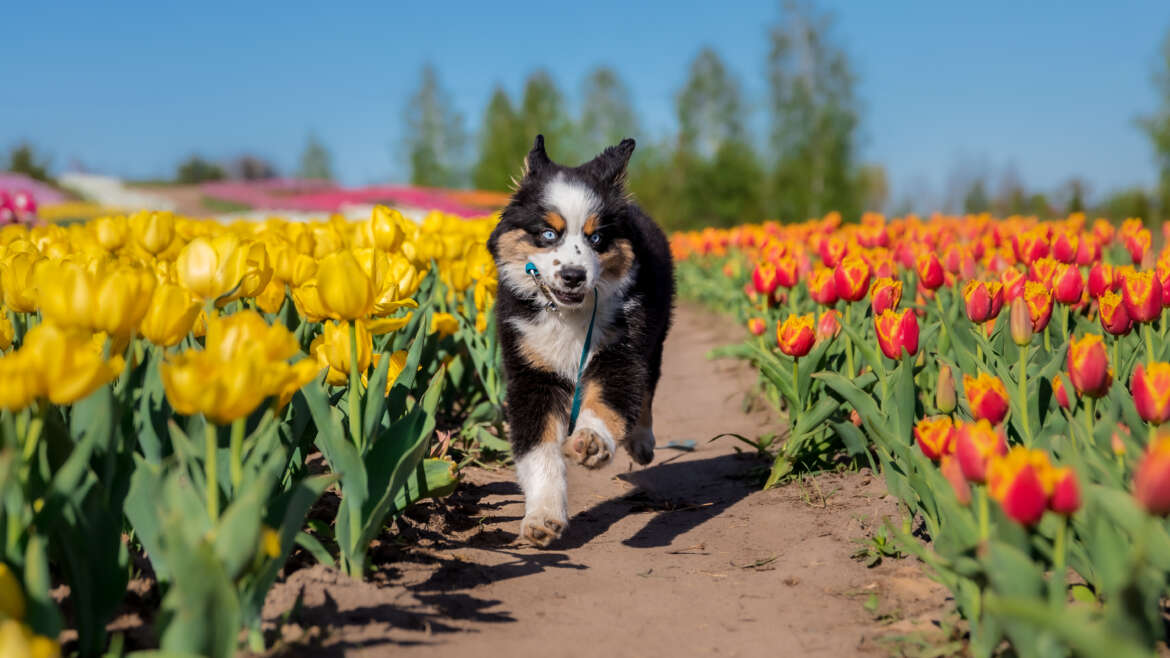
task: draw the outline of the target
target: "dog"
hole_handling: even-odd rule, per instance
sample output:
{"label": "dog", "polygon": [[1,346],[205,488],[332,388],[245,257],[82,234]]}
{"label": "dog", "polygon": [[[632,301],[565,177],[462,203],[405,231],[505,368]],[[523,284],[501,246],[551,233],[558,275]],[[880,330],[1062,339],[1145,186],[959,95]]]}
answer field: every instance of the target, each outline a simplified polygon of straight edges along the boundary
{"label": "dog", "polygon": [[[626,189],[627,167],[636,142],[627,138],[581,166],[569,167],[553,163],[545,151],[543,135],[538,135],[524,162],[524,172],[487,243],[496,264],[500,283],[495,311],[506,382],[506,416],[518,480],[525,497],[525,515],[521,524],[521,539],[544,548],[561,536],[568,526],[565,458],[594,470],[609,462],[620,443],[640,466],[651,462],[655,445],[651,408],[660,373],[664,341],[671,325],[675,293],[673,262],[668,240],[659,226],[635,203]],[[574,427],[570,429],[575,394],[581,403]]]}

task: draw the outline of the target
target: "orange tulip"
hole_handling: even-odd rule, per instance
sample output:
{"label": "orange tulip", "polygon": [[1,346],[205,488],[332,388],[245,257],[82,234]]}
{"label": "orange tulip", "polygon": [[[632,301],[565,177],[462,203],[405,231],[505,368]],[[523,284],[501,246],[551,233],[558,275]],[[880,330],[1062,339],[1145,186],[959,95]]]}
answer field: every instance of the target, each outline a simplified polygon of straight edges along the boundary
{"label": "orange tulip", "polygon": [[855,255],[850,255],[841,260],[834,270],[834,279],[839,297],[844,300],[851,302],[857,301],[865,297],[869,289],[871,273],[869,264],[863,259]]}
{"label": "orange tulip", "polygon": [[1013,520],[1023,525],[1030,526],[1039,522],[1048,506],[1049,491],[1045,486],[1051,479],[1053,470],[1047,454],[1039,450],[1030,450],[1022,446],[1015,446],[1003,457],[992,459],[988,468],[987,478],[990,496],[1001,504],[1006,515]]}
{"label": "orange tulip", "polygon": [[1134,496],[1146,511],[1156,516],[1167,516],[1170,512],[1170,434],[1160,433],[1149,445],[1135,473],[1134,480]]}
{"label": "orange tulip", "polygon": [[934,461],[939,461],[942,457],[953,453],[956,433],[951,418],[947,416],[940,416],[932,418],[925,418],[918,422],[914,429],[914,435],[918,444],[924,455]]}
{"label": "orange tulip", "polygon": [[1158,317],[1162,308],[1162,288],[1154,273],[1149,271],[1127,273],[1122,280],[1122,295],[1125,306],[1131,320],[1136,323],[1150,322]]}
{"label": "orange tulip", "polygon": [[1094,334],[1087,334],[1080,339],[1070,339],[1067,360],[1070,380],[1079,394],[1093,398],[1102,397],[1108,391],[1112,376],[1110,372],[1107,353],[1101,336]]}
{"label": "orange tulip", "polygon": [[779,348],[784,354],[797,358],[807,355],[815,343],[814,322],[813,314],[800,315],[789,315],[777,328],[777,340]]}
{"label": "orange tulip", "polygon": [[872,311],[875,316],[887,310],[896,310],[900,302],[902,291],[902,282],[888,277],[883,277],[875,280],[870,294]]}
{"label": "orange tulip", "polygon": [[892,311],[885,311],[874,318],[875,330],[880,348],[887,357],[896,360],[902,358],[903,348],[909,356],[914,356],[918,352],[919,329],[916,315],[909,309],[905,309],[899,314]]}
{"label": "orange tulip", "polygon": [[978,420],[986,420],[994,425],[1001,422],[1009,409],[1008,396],[1004,385],[1001,380],[986,373],[980,373],[977,377],[963,376],[965,393],[973,416]]}
{"label": "orange tulip", "polygon": [[1157,424],[1165,423],[1170,417],[1170,363],[1160,362],[1154,362],[1147,367],[1139,362],[1132,375],[1130,387],[1138,413],[1145,421]]}

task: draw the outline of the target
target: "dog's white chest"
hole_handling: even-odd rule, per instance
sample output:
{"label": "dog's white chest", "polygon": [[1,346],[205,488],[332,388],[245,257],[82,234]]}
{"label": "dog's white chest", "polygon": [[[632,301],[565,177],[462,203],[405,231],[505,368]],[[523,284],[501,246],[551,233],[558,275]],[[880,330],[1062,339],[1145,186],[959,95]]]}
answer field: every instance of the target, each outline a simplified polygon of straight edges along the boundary
{"label": "dog's white chest", "polygon": [[[520,334],[520,347],[523,355],[533,366],[554,372],[570,381],[575,381],[582,357],[582,352],[593,306],[587,303],[583,308],[572,311],[543,311],[530,320],[516,318],[509,320]],[[615,308],[603,303],[598,309],[593,331],[590,349],[585,361],[586,365],[595,353],[613,340],[611,328]]]}

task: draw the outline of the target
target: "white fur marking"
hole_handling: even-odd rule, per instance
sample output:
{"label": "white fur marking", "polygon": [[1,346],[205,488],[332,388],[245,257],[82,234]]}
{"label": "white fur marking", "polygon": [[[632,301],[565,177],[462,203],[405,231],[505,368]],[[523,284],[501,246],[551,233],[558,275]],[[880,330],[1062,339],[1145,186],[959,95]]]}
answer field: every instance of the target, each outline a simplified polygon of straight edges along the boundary
{"label": "white fur marking", "polygon": [[[526,516],[542,515],[567,523],[567,488],[565,476],[566,468],[559,443],[543,442],[515,461],[518,482],[525,496]],[[558,428],[563,440],[564,426]]]}
{"label": "white fur marking", "polygon": [[576,429],[584,428],[594,431],[602,440],[611,455],[615,454],[616,450],[616,441],[611,429],[591,409],[585,408],[580,414],[577,422]]}
{"label": "white fur marking", "polygon": [[560,243],[553,249],[533,256],[532,261],[551,286],[560,287],[559,270],[566,266],[581,266],[587,271],[583,289],[589,290],[595,285],[600,274],[600,261],[596,252],[588,245],[584,232],[584,226],[589,216],[599,212],[600,203],[596,195],[582,183],[567,181],[562,173],[548,183],[544,190],[543,200],[548,207],[558,212],[567,223]]}

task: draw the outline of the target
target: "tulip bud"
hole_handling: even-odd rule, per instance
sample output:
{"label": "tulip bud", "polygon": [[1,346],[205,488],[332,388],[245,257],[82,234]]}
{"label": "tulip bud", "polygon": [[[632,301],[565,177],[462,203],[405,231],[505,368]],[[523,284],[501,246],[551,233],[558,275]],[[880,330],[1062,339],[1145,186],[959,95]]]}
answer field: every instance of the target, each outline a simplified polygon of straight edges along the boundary
{"label": "tulip bud", "polygon": [[940,472],[951,486],[960,505],[966,506],[971,502],[971,488],[963,473],[958,459],[951,455],[946,455],[942,457],[940,465]]}
{"label": "tulip bud", "polygon": [[954,411],[957,405],[956,392],[956,383],[951,369],[948,365],[944,364],[940,366],[938,381],[936,388],[935,406],[941,411],[948,414]]}
{"label": "tulip bud", "polygon": [[935,290],[943,285],[944,281],[944,271],[941,263],[936,255],[932,252],[925,252],[918,256],[915,263],[921,286],[928,290]]}
{"label": "tulip bud", "polygon": [[749,330],[753,335],[760,336],[766,331],[767,323],[764,318],[755,317],[749,319],[747,325]]}
{"label": "tulip bud", "polygon": [[1053,299],[1050,289],[1034,281],[1027,281],[1024,287],[1024,299],[1028,307],[1034,331],[1039,332],[1046,328],[1051,318],[1053,307]]}
{"label": "tulip bud", "polygon": [[1128,428],[1118,422],[1117,430],[1116,428],[1111,437],[1111,449],[1115,456],[1122,457],[1127,454],[1127,446],[1124,439],[1121,434],[1129,435]]}
{"label": "tulip bud", "polygon": [[1170,514],[1170,434],[1159,434],[1150,444],[1135,473],[1134,482],[1134,495],[1137,500],[1151,515],[1164,516]]}
{"label": "tulip bud", "polygon": [[961,423],[958,427],[955,446],[955,453],[964,476],[969,482],[982,483],[986,480],[988,464],[993,457],[1006,454],[1008,449],[1006,441],[1002,433],[994,428],[985,419],[972,423]]}
{"label": "tulip bud", "polygon": [[1022,297],[1017,297],[1012,300],[1010,312],[1010,329],[1013,340],[1018,346],[1022,347],[1028,345],[1031,341],[1033,333],[1033,326],[1031,316],[1029,312],[1027,304]]}
{"label": "tulip bud", "polygon": [[1030,450],[1022,446],[1015,446],[1003,457],[992,459],[988,468],[988,486],[991,497],[1000,503],[1006,516],[1025,526],[1031,526],[1039,522],[1048,506],[1049,497],[1044,482],[1049,479],[1052,469],[1046,453],[1039,450]]}
{"label": "tulip bud", "polygon": [[1064,377],[1058,374],[1053,377],[1052,382],[1053,394],[1060,406],[1065,409],[1070,409],[1070,401],[1064,382]]}
{"label": "tulip bud", "polygon": [[1076,265],[1069,265],[1061,264],[1056,269],[1054,280],[1054,296],[1057,302],[1072,306],[1080,301],[1084,287],[1084,281],[1079,269]]}
{"label": "tulip bud", "polygon": [[816,341],[827,339],[835,338],[841,329],[841,313],[835,309],[827,309],[821,313],[817,324]]}

